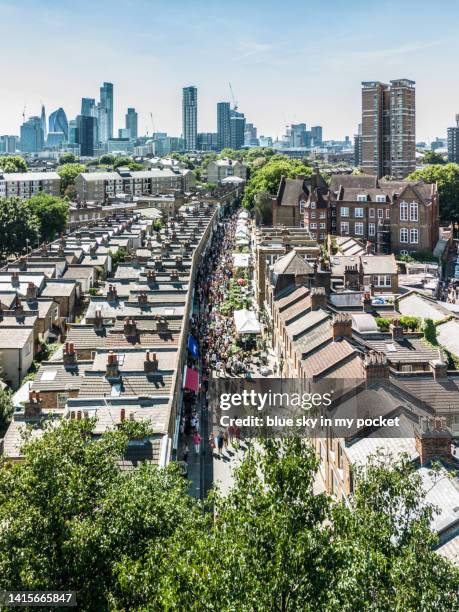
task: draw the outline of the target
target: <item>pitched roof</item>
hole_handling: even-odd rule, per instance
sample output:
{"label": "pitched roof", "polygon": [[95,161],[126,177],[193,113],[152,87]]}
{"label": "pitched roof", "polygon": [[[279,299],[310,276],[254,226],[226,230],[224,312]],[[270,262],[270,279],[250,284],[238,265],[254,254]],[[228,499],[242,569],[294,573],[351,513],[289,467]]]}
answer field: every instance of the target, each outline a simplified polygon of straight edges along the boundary
{"label": "pitched roof", "polygon": [[277,196],[277,203],[282,206],[292,206],[297,207],[301,199],[307,200],[309,192],[308,188],[304,179],[295,179],[282,177],[281,179]]}
{"label": "pitched roof", "polygon": [[308,275],[313,273],[314,271],[313,267],[293,249],[285,255],[277,259],[273,266],[273,272],[277,275]]}

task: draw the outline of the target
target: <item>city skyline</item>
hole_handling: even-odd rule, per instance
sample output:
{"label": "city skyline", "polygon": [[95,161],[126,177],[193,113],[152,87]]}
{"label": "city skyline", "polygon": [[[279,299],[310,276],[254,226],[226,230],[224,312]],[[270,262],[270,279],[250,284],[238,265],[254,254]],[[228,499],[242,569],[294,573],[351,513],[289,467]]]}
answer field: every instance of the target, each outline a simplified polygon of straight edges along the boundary
{"label": "city skyline", "polygon": [[[417,84],[417,141],[445,135],[459,107],[459,85],[450,78],[456,42],[453,31],[454,20],[438,16],[427,3],[408,0],[402,8],[393,2],[365,3],[365,12],[360,12],[361,1],[345,5],[333,0],[324,8],[315,9],[313,4],[288,0],[281,7],[269,2],[270,11],[261,11],[260,1],[248,6],[236,0],[231,13],[216,3],[197,2],[190,6],[180,0],[175,4],[119,1],[119,10],[113,12],[106,0],[94,5],[84,1],[76,7],[66,7],[47,0],[38,5],[30,0],[18,5],[6,0],[0,0],[0,20],[8,24],[3,41],[5,48],[15,48],[15,53],[0,57],[0,68],[9,75],[8,84],[0,87],[1,100],[0,133],[18,134],[24,105],[27,117],[39,114],[42,102],[49,112],[62,106],[69,118],[77,117],[82,97],[96,97],[101,83],[112,82],[115,88],[114,131],[123,126],[127,107],[135,107],[139,115],[139,134],[152,133],[151,112],[156,130],[179,136],[181,132],[181,90],[188,85],[195,85],[199,90],[198,132],[216,132],[216,103],[231,100],[228,82],[232,83],[241,109],[262,135],[281,136],[287,124],[303,122],[324,127],[324,139],[342,139],[356,132],[361,112],[360,83],[367,80],[413,79]],[[285,19],[297,11],[308,21],[308,31],[318,32],[298,41],[297,20]],[[391,15],[391,36],[374,39],[375,25],[386,14]],[[136,32],[127,46],[112,44],[128,25]],[[34,48],[33,56],[16,45],[15,33],[19,30]],[[459,14],[459,8],[448,1],[450,18]],[[407,39],[406,24],[416,33],[416,40]],[[73,34],[79,32],[81,45],[77,48]],[[447,57],[441,52],[446,43],[450,49]],[[435,102],[436,113],[430,112]]]}

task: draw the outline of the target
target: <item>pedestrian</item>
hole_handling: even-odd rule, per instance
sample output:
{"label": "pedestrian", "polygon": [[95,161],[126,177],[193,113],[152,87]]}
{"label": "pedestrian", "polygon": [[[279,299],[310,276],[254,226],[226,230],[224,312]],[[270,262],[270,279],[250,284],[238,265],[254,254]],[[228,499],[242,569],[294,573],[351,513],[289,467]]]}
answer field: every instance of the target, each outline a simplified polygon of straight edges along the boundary
{"label": "pedestrian", "polygon": [[195,455],[198,455],[200,451],[200,446],[202,438],[201,438],[200,434],[196,431],[193,435],[193,442],[195,450]]}
{"label": "pedestrian", "polygon": [[216,445],[215,443],[215,439],[213,435],[211,434],[210,433],[208,442],[211,449],[212,454],[215,449]]}
{"label": "pedestrian", "polygon": [[225,431],[223,433],[223,439],[224,449],[227,450],[228,448],[228,433],[229,432]]}
{"label": "pedestrian", "polygon": [[186,443],[183,452],[183,461],[186,462],[187,462],[188,459],[189,449],[188,443]]}
{"label": "pedestrian", "polygon": [[229,441],[230,444],[233,444],[234,439],[235,427],[232,425],[230,425],[228,429]]}
{"label": "pedestrian", "polygon": [[218,454],[220,457],[223,449],[224,441],[223,432],[220,430],[218,434],[217,439]]}

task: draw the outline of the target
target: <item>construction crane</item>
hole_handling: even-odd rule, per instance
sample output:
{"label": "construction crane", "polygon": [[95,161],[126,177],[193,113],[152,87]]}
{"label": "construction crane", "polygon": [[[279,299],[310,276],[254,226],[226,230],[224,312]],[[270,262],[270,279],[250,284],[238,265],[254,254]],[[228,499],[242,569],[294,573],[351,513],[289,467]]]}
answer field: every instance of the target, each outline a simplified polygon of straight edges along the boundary
{"label": "construction crane", "polygon": [[234,110],[237,111],[238,109],[238,103],[236,99],[235,98],[232,86],[230,82],[229,81],[229,86]]}
{"label": "construction crane", "polygon": [[153,114],[154,113],[150,112],[150,115],[152,127],[152,136],[154,136],[155,132],[155,126],[154,121]]}
{"label": "construction crane", "polygon": [[26,110],[26,106],[25,104],[23,110],[22,115],[23,123],[25,123],[25,116]]}

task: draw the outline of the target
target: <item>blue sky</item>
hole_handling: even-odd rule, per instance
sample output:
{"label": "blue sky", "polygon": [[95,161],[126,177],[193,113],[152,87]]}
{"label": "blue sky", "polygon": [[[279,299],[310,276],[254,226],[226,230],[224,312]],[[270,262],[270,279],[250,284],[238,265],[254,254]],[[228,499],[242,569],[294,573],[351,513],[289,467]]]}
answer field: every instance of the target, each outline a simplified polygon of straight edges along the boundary
{"label": "blue sky", "polygon": [[253,0],[249,1],[179,0],[0,0],[0,133],[18,133],[22,110],[26,103],[26,115],[38,114],[42,100],[49,112],[62,105],[70,119],[79,112],[81,96],[97,98],[102,81],[113,81],[115,89],[115,127],[123,127],[126,108],[133,105],[139,110],[139,131],[152,130],[149,113],[153,112],[155,128],[179,136],[181,129],[181,87],[191,84],[198,86],[198,131],[216,131],[216,101],[230,99],[228,81],[232,83],[241,110],[258,128],[260,134],[281,135],[288,122],[305,122],[309,125],[324,125],[324,138],[342,138],[355,132],[360,116],[360,81],[407,77],[417,82],[417,140],[443,135],[459,110],[458,47],[459,4],[454,0],[427,1],[421,0],[329,0],[324,3],[307,0]]}

